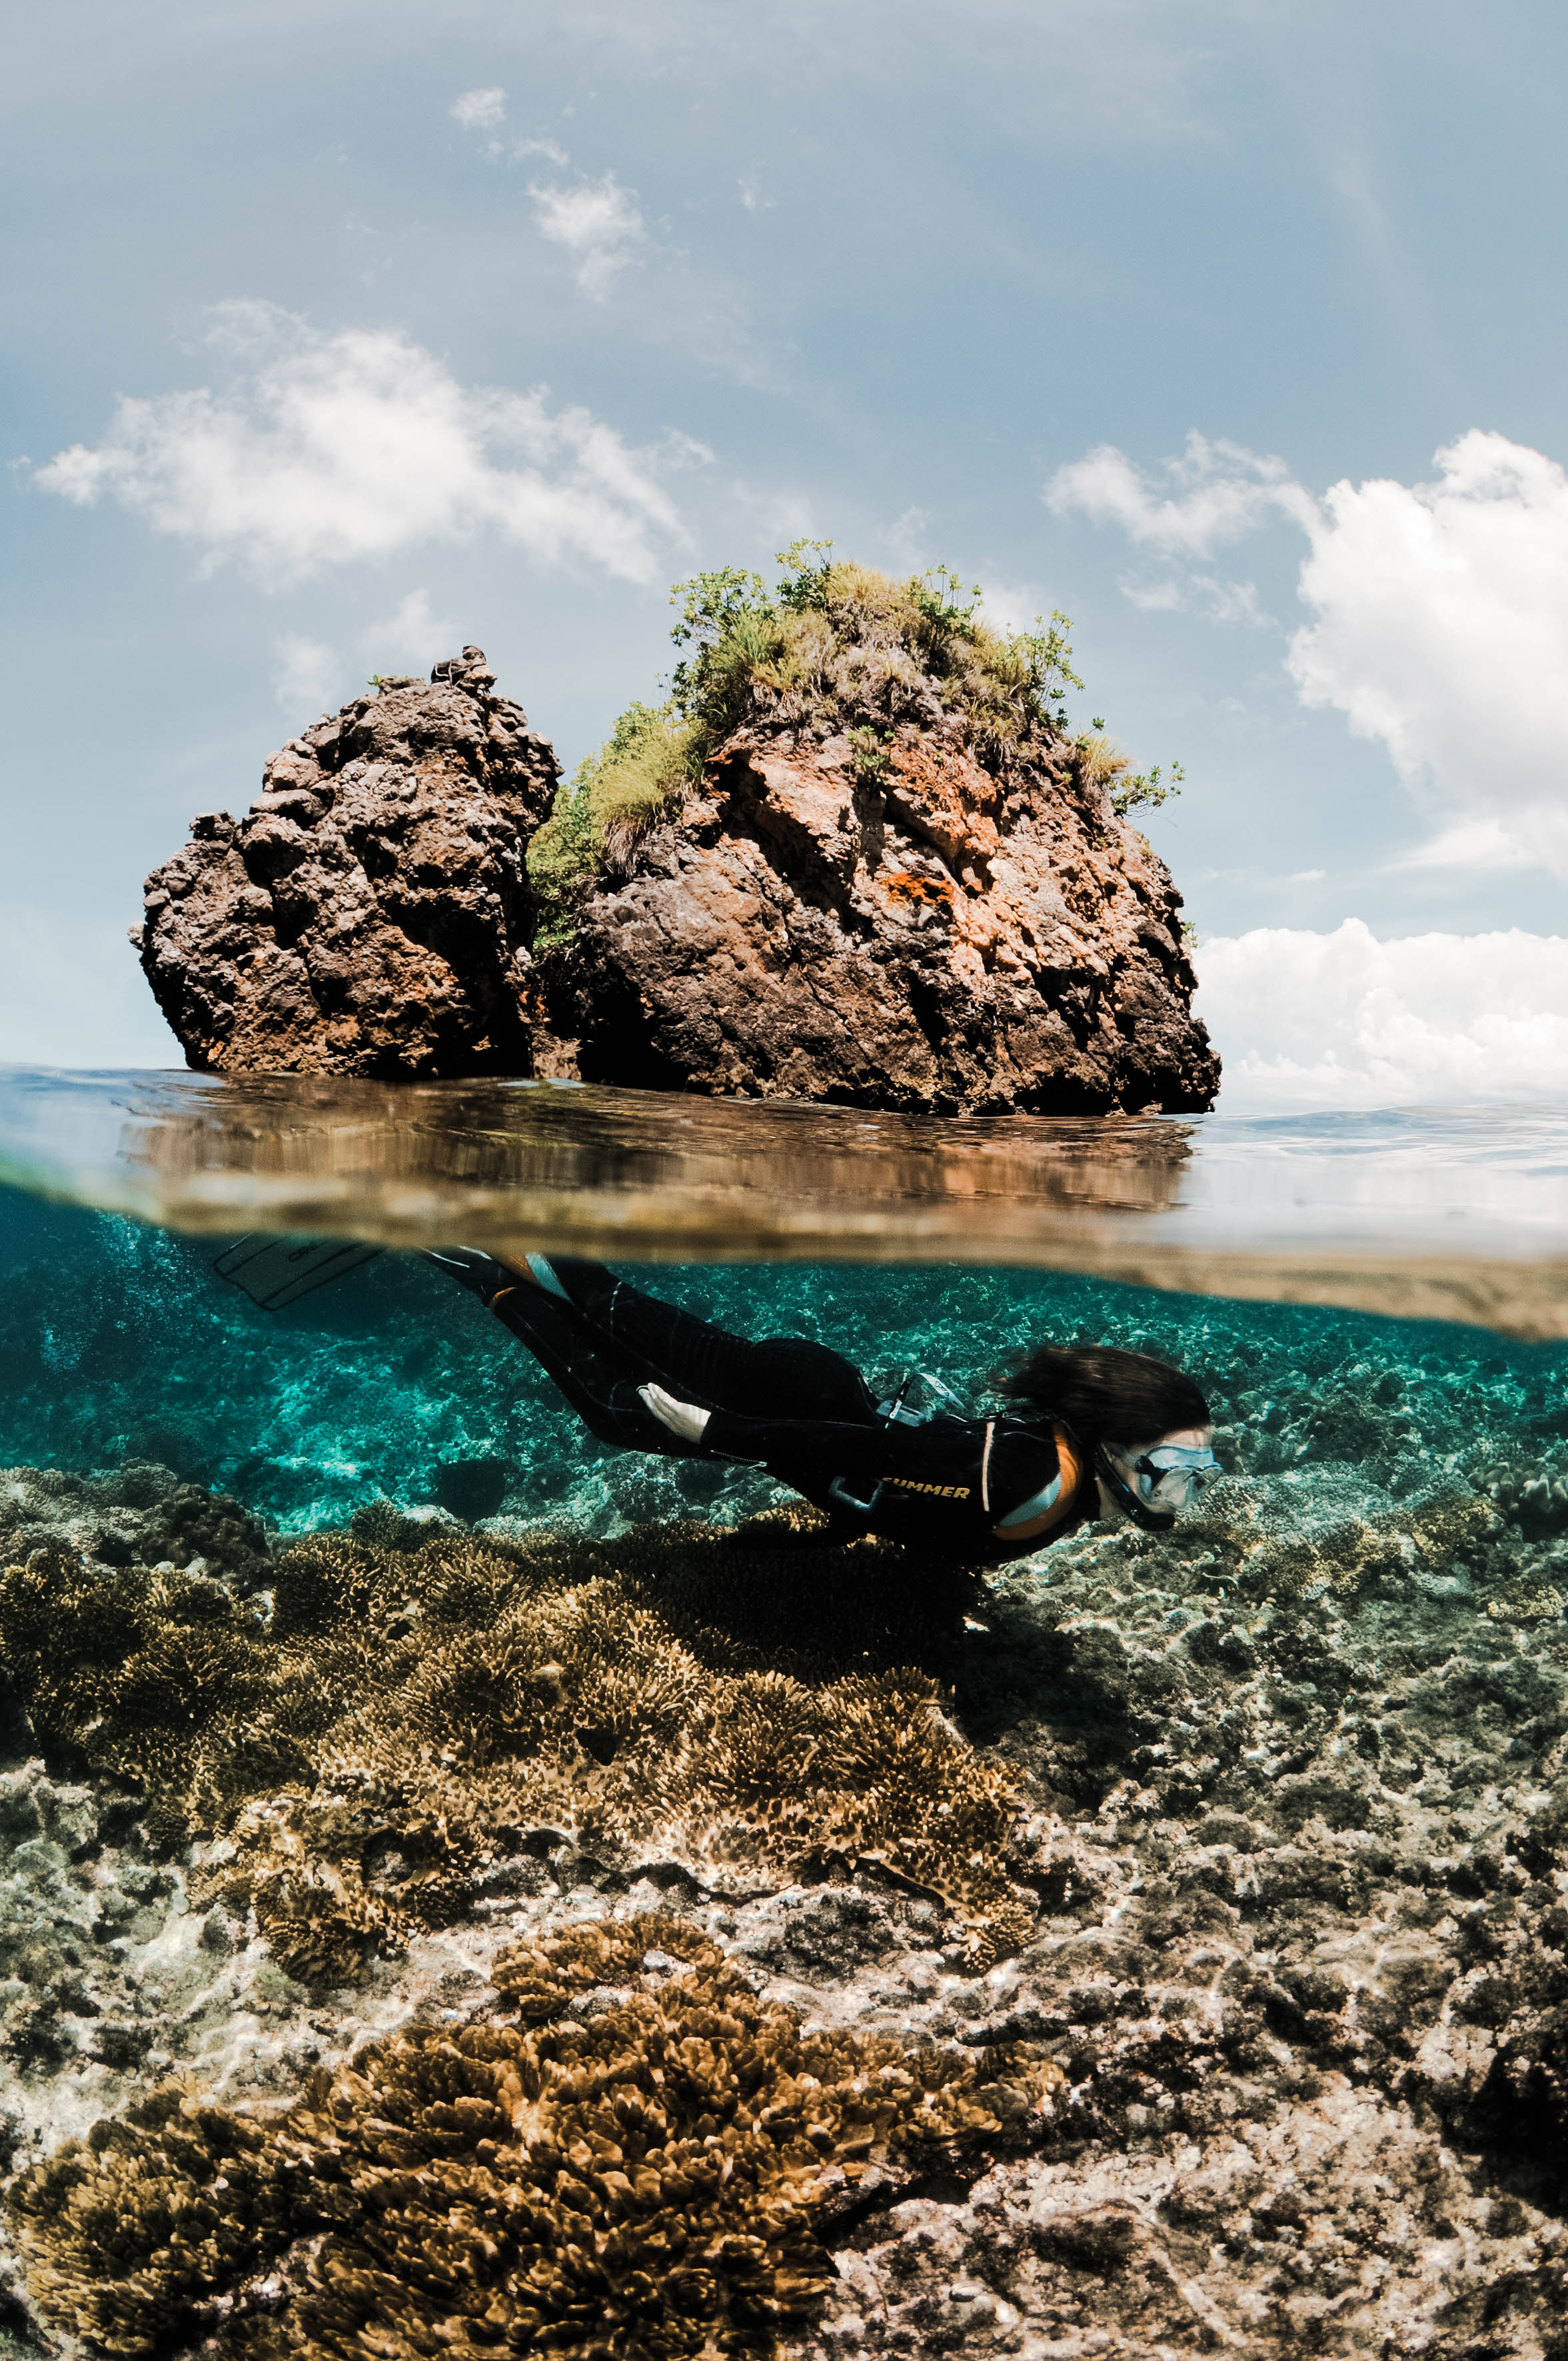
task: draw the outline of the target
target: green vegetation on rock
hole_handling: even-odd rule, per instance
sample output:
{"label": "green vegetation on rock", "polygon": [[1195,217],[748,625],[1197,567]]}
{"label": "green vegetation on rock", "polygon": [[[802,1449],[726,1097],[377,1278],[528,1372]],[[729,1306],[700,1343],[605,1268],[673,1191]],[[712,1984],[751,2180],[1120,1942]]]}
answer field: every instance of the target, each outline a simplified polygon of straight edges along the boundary
{"label": "green vegetation on rock", "polygon": [[1082,685],[1070,668],[1067,618],[1058,613],[1029,633],[998,633],[979,618],[979,588],[968,593],[947,568],[898,579],[833,556],[831,544],[801,542],[779,555],[784,577],[771,594],[760,577],[732,568],[697,576],[671,594],[681,610],[672,637],[689,650],[672,676],[673,702],[711,748],[751,719],[779,720],[823,732],[934,720],[943,712],[965,719],[977,758],[993,767],[1033,740],[1058,740],[1066,730],[1065,691]]}
{"label": "green vegetation on rock", "polygon": [[540,912],[535,955],[546,955],[571,937],[575,899],[584,883],[603,865],[625,859],[643,835],[677,804],[699,772],[708,748],[693,723],[684,719],[672,703],[654,708],[638,701],[620,717],[609,740],[558,789],[552,815],[532,840],[527,862]]}
{"label": "green vegetation on rock", "polygon": [[771,591],[760,575],[734,567],[703,573],[674,587],[674,643],[683,650],[663,706],[630,705],[605,742],[558,792],[554,811],[529,848],[529,871],[541,908],[536,950],[546,955],[571,940],[576,901],[597,873],[624,862],[643,836],[677,809],[713,753],[736,730],[760,723],[850,738],[859,775],[873,781],[888,770],[887,746],[899,728],[959,718],[977,761],[994,771],[1032,751],[1063,752],[1092,784],[1107,784],[1117,813],[1167,799],[1179,779],[1132,774],[1129,762],[1102,736],[1069,737],[1064,697],[1083,685],[1070,666],[1069,620],[1058,611],[1027,632],[997,631],[981,617],[980,595],[943,566],[899,579],[833,555],[831,544],[800,541],[778,555],[783,575]]}

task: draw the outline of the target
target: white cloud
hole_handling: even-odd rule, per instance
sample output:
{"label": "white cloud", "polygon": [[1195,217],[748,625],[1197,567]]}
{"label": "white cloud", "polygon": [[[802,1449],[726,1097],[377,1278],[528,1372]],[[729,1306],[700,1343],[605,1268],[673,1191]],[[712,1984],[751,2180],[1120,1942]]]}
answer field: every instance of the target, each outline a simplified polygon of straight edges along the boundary
{"label": "white cloud", "polygon": [[488,155],[515,159],[538,155],[562,168],[569,161],[566,152],[554,139],[528,137],[508,141],[499,137],[506,121],[506,90],[499,86],[474,89],[461,94],[448,110],[452,117],[467,132],[488,135],[483,142]]}
{"label": "white cloud", "polygon": [[774,208],[776,201],[764,195],[757,180],[753,176],[741,179],[740,185],[740,203],[747,211],[771,210]]}
{"label": "white cloud", "polygon": [[461,94],[450,107],[450,115],[464,129],[475,131],[488,131],[499,128],[504,121],[506,94],[504,87],[494,86],[474,89]]}
{"label": "white cloud", "polygon": [[1121,577],[1118,586],[1131,604],[1141,610],[1161,612],[1196,612],[1213,621],[1268,629],[1274,620],[1259,608],[1255,587],[1252,582],[1230,580],[1192,571],[1180,579],[1168,577],[1146,582],[1134,577]]}
{"label": "white cloud", "polygon": [[1274,513],[1282,512],[1306,523],[1316,510],[1309,494],[1294,482],[1283,459],[1258,456],[1225,441],[1212,442],[1193,430],[1182,456],[1165,465],[1165,488],[1111,445],[1100,445],[1078,461],[1059,468],[1045,489],[1045,500],[1054,514],[1083,513],[1095,522],[1117,524],[1135,544],[1188,557],[1202,557],[1254,531]]}
{"label": "white cloud", "polygon": [[1568,939],[1512,930],[1470,936],[1439,933],[1379,942],[1362,921],[1350,918],[1331,933],[1270,928],[1201,942],[1194,957],[1201,985],[1195,1004],[1225,1062],[1221,1111],[1234,1113],[1509,1101],[1556,1102],[1568,1098]]}
{"label": "white cloud", "polygon": [[439,656],[456,652],[464,638],[460,625],[434,614],[428,592],[421,587],[408,593],[390,614],[369,623],[356,634],[348,650],[301,635],[284,634],[274,642],[274,689],[279,704],[298,719],[302,708],[332,709],[372,672],[425,672]]}
{"label": "white cloud", "polygon": [[[1309,537],[1298,590],[1311,617],[1292,637],[1287,661],[1303,703],[1343,711],[1355,734],[1383,741],[1403,779],[1429,807],[1434,835],[1404,866],[1495,869],[1536,863],[1568,877],[1568,470],[1541,453],[1475,428],[1436,454],[1436,479],[1410,485],[1387,479],[1334,485],[1321,500],[1289,478],[1283,463],[1195,435],[1157,482],[1109,445],[1058,471],[1045,489],[1048,506],[1118,525],[1135,544],[1190,562],[1282,515]],[[1144,608],[1196,609],[1222,620],[1264,622],[1248,585],[1225,584],[1190,566],[1183,574],[1123,588]]]}
{"label": "white cloud", "polygon": [[433,613],[428,593],[422,587],[408,593],[392,614],[367,626],[359,634],[356,644],[362,657],[378,670],[425,671],[441,656],[455,653],[464,642],[460,626]]}
{"label": "white cloud", "polygon": [[344,664],[336,651],[328,643],[295,634],[284,634],[274,642],[273,688],[278,704],[291,713],[305,708],[326,711],[339,702],[344,686]]}
{"label": "white cloud", "polygon": [[[1429,788],[1446,814],[1490,824],[1494,858],[1504,837],[1522,854],[1568,876],[1568,476],[1558,463],[1495,434],[1474,429],[1437,455],[1438,480],[1411,486],[1386,480],[1333,486],[1318,514],[1299,589],[1317,619],[1295,636],[1288,661],[1305,703],[1343,710],[1356,734],[1383,739],[1406,781]],[[1442,830],[1428,857],[1439,865],[1453,857],[1453,827]]]}
{"label": "white cloud", "polygon": [[622,187],[609,170],[598,181],[581,182],[572,188],[531,181],[528,190],[542,236],[565,247],[574,259],[578,286],[595,301],[604,301],[616,274],[629,258],[630,249],[646,235],[634,192]]}
{"label": "white cloud", "polygon": [[543,391],[463,387],[434,357],[394,330],[350,330],[328,336],[269,303],[225,304],[210,341],[236,365],[234,381],[221,393],[203,387],[146,400],[123,397],[102,443],[68,448],[38,472],[37,483],[81,505],[111,497],[162,532],[193,543],[208,564],[236,557],[274,585],[355,559],[385,558],[419,544],[495,533],[544,561],[585,560],[625,579],[646,580],[658,571],[653,538],[681,530],[652,461],[581,406],[550,411]]}
{"label": "white cloud", "polygon": [[993,630],[1003,632],[1031,632],[1051,610],[1051,600],[1034,585],[988,581],[982,586],[982,618]]}
{"label": "white cloud", "polygon": [[1538,851],[1497,817],[1455,821],[1392,865],[1397,870],[1486,872],[1533,867],[1539,859]]}
{"label": "white cloud", "polygon": [[886,533],[887,545],[897,563],[913,570],[923,570],[929,563],[930,513],[916,504],[910,504],[894,520]]}

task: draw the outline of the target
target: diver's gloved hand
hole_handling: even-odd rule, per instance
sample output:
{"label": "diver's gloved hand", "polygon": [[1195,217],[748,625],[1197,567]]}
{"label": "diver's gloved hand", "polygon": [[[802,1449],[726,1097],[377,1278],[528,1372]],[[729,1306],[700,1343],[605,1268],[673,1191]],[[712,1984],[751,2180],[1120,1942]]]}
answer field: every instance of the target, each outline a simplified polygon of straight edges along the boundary
{"label": "diver's gloved hand", "polygon": [[658,1385],[650,1383],[638,1388],[639,1395],[654,1417],[681,1440],[695,1444],[702,1441],[711,1414],[708,1411],[681,1400]]}

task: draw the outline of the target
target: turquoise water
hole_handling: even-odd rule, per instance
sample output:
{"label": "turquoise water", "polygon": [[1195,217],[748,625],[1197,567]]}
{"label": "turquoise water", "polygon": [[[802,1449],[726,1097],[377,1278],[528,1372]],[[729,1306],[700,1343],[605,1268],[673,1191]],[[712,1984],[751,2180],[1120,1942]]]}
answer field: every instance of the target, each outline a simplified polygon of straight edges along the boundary
{"label": "turquoise water", "polygon": [[[1568,1123],[1431,1115],[1286,1125],[908,1126],[832,1110],[696,1106],[630,1094],[0,1077],[0,2351],[350,2361],[428,2298],[446,2330],[536,2284],[521,2231],[495,2222],[488,2059],[529,2051],[520,1985],[548,2044],[613,2060],[619,2094],[594,2140],[669,2095],[657,2042],[773,2008],[797,2037],[872,2043],[947,2088],[1007,2092],[983,2134],[923,2162],[879,2147],[863,2202],[843,2194],[861,2152],[821,2126],[797,2158],[811,2253],[758,2233],[786,2327],[723,2346],[774,2361],[867,2354],[1191,2352],[1552,2356],[1568,2213]],[[1210,1397],[1222,1472],[1167,1535],[1101,1521],[978,1581],[878,1543],[835,1550],[772,1515],[785,1498],[756,1469],[606,1451],[503,1326],[416,1249],[459,1239],[600,1253],[644,1287],[740,1333],[817,1338],[885,1384],[922,1368],[980,1409],[997,1367],[1045,1338],[1149,1351],[1190,1371]],[[407,2133],[415,2223],[342,2334],[334,2274],[383,2233],[376,2175],[318,2203],[345,2136],[381,2157],[380,2076],[436,2063]],[[214,1268],[236,1235],[258,1228],[373,1240],[374,1257],[281,1312],[262,1312]],[[629,2271],[615,2174],[587,2194],[550,2135],[507,2155],[574,2256],[591,2217],[603,2306]],[[548,2348],[653,2361],[718,2350],[654,2272],[646,2334]],[[759,2216],[748,2197],[713,2230],[701,2285],[722,2328]],[[314,2159],[278,2201],[235,2195],[235,2155],[270,2139]],[[693,2153],[738,2132],[727,2053],[687,2091]],[[181,2224],[242,2213],[192,2264]],[[664,2248],[689,2209],[640,2193]],[[452,2239],[467,2259],[433,2281],[421,2257]],[[330,2135],[313,2113],[319,2072],[336,2075]]]}
{"label": "turquoise water", "polygon": [[[161,1463],[185,1481],[230,1492],[284,1533],[339,1521],[378,1496],[414,1508],[434,1504],[478,1523],[566,1517],[599,1533],[698,1509],[727,1521],[776,1496],[751,1472],[606,1452],[584,1430],[524,1350],[472,1299],[416,1255],[387,1252],[283,1312],[261,1312],[212,1269],[225,1244],[0,1191],[0,1464],[108,1472],[132,1460]],[[1554,1480],[1568,1457],[1568,1346],[1522,1345],[1469,1326],[1390,1321],[1354,1312],[1172,1295],[1062,1274],[936,1267],[794,1265],[620,1266],[641,1283],[741,1334],[809,1335],[841,1349],[877,1379],[910,1366],[934,1370],[977,1406],[997,1365],[1037,1340],[1108,1342],[1154,1353],[1194,1372],[1212,1400],[1227,1465],[1250,1476],[1334,1464],[1396,1495],[1447,1475],[1475,1482]]]}

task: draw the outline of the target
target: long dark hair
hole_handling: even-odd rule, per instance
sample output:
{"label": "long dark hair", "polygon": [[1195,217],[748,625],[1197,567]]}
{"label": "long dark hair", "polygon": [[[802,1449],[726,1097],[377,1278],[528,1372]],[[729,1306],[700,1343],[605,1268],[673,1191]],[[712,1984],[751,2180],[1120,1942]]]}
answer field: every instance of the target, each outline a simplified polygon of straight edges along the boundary
{"label": "long dark hair", "polygon": [[1187,1374],[1149,1356],[1102,1345],[1069,1349],[1047,1344],[1035,1348],[992,1379],[996,1390],[1032,1406],[1044,1416],[1062,1421],[1086,1444],[1146,1442],[1167,1433],[1210,1425],[1211,1410],[1200,1389]]}

